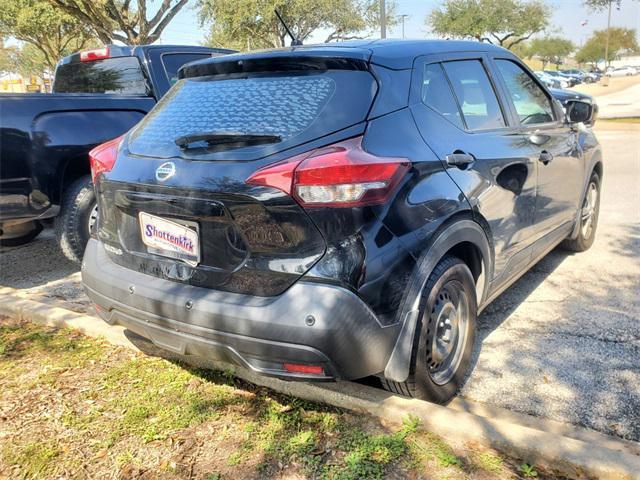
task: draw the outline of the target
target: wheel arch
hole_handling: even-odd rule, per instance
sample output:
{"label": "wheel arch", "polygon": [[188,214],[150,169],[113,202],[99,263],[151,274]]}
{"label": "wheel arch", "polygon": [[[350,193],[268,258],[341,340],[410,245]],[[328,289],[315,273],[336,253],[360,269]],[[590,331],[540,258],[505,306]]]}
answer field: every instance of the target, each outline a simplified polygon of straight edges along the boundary
{"label": "wheel arch", "polygon": [[601,150],[599,148],[593,155],[591,163],[591,168],[587,170],[588,174],[585,179],[580,198],[574,221],[574,226],[571,233],[567,238],[572,240],[578,237],[580,225],[580,214],[581,208],[591,177],[594,172],[598,175],[600,182],[600,190],[602,187],[604,168]]}
{"label": "wheel arch", "polygon": [[60,194],[62,195],[65,190],[74,182],[78,179],[85,176],[91,175],[88,155],[86,154],[71,157],[65,164],[61,172],[60,179]]}
{"label": "wheel arch", "polygon": [[448,219],[434,235],[432,241],[419,258],[401,304],[399,315],[401,326],[397,340],[384,371],[384,378],[398,382],[404,382],[409,376],[415,340],[416,327],[419,315],[419,302],[422,290],[431,273],[440,261],[448,254],[452,254],[460,258],[469,267],[476,282],[476,293],[479,306],[487,298],[489,285],[493,272],[493,248],[486,230],[469,212],[463,212]]}

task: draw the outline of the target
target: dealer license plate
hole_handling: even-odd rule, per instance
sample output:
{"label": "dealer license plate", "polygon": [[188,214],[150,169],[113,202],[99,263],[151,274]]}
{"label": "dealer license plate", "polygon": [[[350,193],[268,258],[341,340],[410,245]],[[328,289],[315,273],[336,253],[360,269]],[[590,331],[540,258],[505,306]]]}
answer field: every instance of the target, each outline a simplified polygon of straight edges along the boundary
{"label": "dealer license plate", "polygon": [[196,266],[200,260],[199,233],[198,235],[197,225],[189,226],[153,215],[143,212],[139,212],[139,221],[142,241],[147,247],[147,252],[167,257],[181,260],[192,266]]}

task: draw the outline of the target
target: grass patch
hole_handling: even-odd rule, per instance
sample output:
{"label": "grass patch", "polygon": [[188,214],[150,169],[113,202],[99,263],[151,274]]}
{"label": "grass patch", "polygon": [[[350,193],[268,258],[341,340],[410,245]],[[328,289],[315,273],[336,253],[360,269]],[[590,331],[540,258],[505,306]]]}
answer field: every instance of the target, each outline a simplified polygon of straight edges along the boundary
{"label": "grass patch", "polygon": [[619,117],[615,118],[606,118],[598,119],[599,122],[622,123],[627,123],[640,124],[640,117]]}
{"label": "grass patch", "polygon": [[52,464],[58,456],[60,452],[55,443],[35,441],[28,443],[21,448],[16,449],[11,445],[5,445],[2,449],[2,455],[8,464],[16,466],[20,466],[22,474],[24,478],[33,478],[42,476],[46,476],[50,473]]}
{"label": "grass patch", "polygon": [[502,458],[494,453],[488,452],[479,452],[472,455],[472,459],[476,466],[488,472],[497,474],[501,472],[504,466],[504,462]]}
{"label": "grass patch", "polygon": [[495,455],[476,450],[469,452],[455,450],[433,434],[420,429],[416,420],[409,417],[401,428],[389,429],[383,427],[372,418],[278,394],[237,380],[227,373],[199,370],[161,359],[143,356],[87,338],[74,332],[27,325],[4,325],[0,326],[0,403],[11,406],[0,426],[0,438],[12,438],[0,450],[0,478],[94,478],[147,476],[153,472],[165,478],[277,478],[284,476],[329,479],[349,479],[416,478],[427,470],[431,478],[488,478],[513,478],[517,475],[531,475]]}

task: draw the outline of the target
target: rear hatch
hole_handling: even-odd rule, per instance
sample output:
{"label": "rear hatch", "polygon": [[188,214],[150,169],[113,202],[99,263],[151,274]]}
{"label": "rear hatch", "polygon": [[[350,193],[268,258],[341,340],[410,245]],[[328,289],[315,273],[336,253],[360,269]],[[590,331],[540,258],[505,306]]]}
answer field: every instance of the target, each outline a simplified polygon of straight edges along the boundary
{"label": "rear hatch", "polygon": [[328,57],[326,52],[290,52],[271,61],[262,57],[257,61],[250,56],[234,55],[198,63],[180,80],[124,141],[113,169],[97,179],[101,215],[98,234],[111,258],[119,264],[138,271],[177,282],[240,293],[269,296],[282,293],[321,258],[326,247],[323,237],[303,208],[290,196],[276,188],[247,184],[246,180],[259,169],[311,150],[362,134],[378,86],[360,50],[354,50],[354,56]]}

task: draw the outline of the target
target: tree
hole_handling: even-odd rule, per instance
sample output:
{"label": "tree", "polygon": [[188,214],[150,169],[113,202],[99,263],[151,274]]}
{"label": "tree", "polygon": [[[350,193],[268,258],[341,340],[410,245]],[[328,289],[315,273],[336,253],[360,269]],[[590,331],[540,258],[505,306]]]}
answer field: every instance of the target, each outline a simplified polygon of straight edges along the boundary
{"label": "tree", "polygon": [[[621,6],[622,0],[584,0],[583,4],[593,11],[599,11],[608,10],[608,15],[607,28],[604,40],[605,47],[604,50],[604,57],[609,58],[610,48],[610,41],[611,19],[611,13],[613,5],[615,5],[619,11]],[[610,62],[606,59],[606,63]]]}
{"label": "tree", "polygon": [[426,19],[426,23],[430,24],[434,33],[443,36],[461,38],[474,38],[479,41],[487,41],[507,48],[511,48],[528,39],[533,35],[544,30],[550,22],[550,11],[547,5],[541,0],[446,0],[441,8],[434,9]]}
{"label": "tree", "polygon": [[57,9],[43,0],[4,0],[3,6],[0,10],[0,36],[10,36],[29,44],[39,51],[47,68],[53,69],[60,58],[64,56],[84,48],[92,43],[93,37],[91,31],[71,16]]}
{"label": "tree", "polygon": [[590,9],[594,11],[600,11],[607,10],[610,5],[615,5],[619,8],[622,0],[583,0],[584,5]]}
{"label": "tree", "polygon": [[57,7],[92,29],[100,40],[106,44],[118,41],[128,44],[136,45],[153,43],[159,39],[162,32],[176,15],[186,4],[189,0],[162,0],[159,9],[151,18],[147,18],[147,0],[138,0],[133,6],[131,0],[47,0]]}
{"label": "tree", "polygon": [[[275,14],[276,8],[298,40],[305,41],[314,31],[326,28],[329,32],[324,42],[362,38],[371,34],[379,25],[379,0],[237,0],[232,2],[225,0],[199,0],[199,17],[202,24],[210,24],[210,33],[206,43],[212,46],[220,46],[242,50],[261,48],[278,48],[289,44],[288,35]],[[393,2],[387,2],[387,25],[397,23]]]}
{"label": "tree", "polygon": [[603,59],[608,63],[622,53],[628,52],[633,53],[638,52],[639,48],[636,38],[636,30],[624,28],[609,28],[609,47],[606,60],[605,57],[607,30],[595,31],[591,37],[586,41],[584,45],[576,54],[576,61],[580,63],[590,63],[594,65],[598,62]]}
{"label": "tree", "polygon": [[535,57],[542,61],[542,69],[544,69],[548,63],[552,63],[558,65],[562,64],[565,58],[575,50],[574,44],[569,40],[556,36],[554,37],[537,38],[531,41],[528,50],[528,55]]}
{"label": "tree", "polygon": [[5,46],[4,39],[0,38],[0,75],[16,71],[18,48],[14,46]]}

